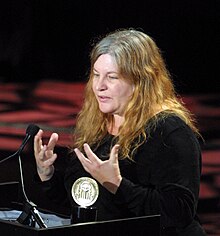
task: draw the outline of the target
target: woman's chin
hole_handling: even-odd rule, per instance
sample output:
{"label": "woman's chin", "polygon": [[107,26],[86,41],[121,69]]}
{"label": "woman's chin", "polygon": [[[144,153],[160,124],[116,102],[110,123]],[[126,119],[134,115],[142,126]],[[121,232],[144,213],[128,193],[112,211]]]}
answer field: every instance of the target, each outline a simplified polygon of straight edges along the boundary
{"label": "woman's chin", "polygon": [[115,112],[113,110],[106,107],[100,106],[99,107],[99,108],[101,112],[106,114],[111,113]]}

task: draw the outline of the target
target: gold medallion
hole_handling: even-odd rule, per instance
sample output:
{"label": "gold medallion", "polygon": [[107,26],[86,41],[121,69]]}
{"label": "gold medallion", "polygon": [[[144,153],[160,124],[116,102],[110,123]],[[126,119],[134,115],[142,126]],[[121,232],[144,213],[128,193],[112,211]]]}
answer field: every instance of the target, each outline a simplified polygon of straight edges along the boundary
{"label": "gold medallion", "polygon": [[77,204],[83,207],[91,206],[97,199],[99,194],[99,190],[97,182],[93,179],[88,177],[81,177],[75,181],[72,187],[71,193],[74,200]]}

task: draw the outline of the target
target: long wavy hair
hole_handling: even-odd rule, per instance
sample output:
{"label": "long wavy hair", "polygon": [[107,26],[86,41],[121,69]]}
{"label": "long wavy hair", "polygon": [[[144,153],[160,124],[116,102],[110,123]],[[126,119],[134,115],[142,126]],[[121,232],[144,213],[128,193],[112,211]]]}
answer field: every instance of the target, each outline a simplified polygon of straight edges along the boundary
{"label": "long wavy hair", "polygon": [[[113,114],[105,114],[100,111],[97,101],[92,89],[93,73],[94,64],[100,55],[105,54],[111,55],[115,60],[122,78],[127,80],[134,85],[134,91],[132,97],[128,102],[125,109],[124,121],[120,128],[116,137],[117,141],[120,145],[120,154],[121,158],[128,158],[132,159],[137,148],[144,143],[149,136],[151,131],[149,128],[146,133],[146,126],[149,120],[155,115],[151,104],[164,105],[168,108],[164,114],[168,114],[172,113],[177,115],[189,125],[195,133],[198,133],[192,114],[186,108],[176,93],[169,73],[166,67],[160,50],[151,37],[140,31],[133,29],[121,29],[107,35],[98,42],[93,48],[90,55],[90,60],[91,64],[89,78],[85,91],[84,103],[82,108],[78,115],[74,135],[74,146],[82,150],[85,142],[94,148],[93,149],[97,148],[101,141],[108,133],[108,127],[114,125]],[[157,121],[153,118],[155,126]]]}

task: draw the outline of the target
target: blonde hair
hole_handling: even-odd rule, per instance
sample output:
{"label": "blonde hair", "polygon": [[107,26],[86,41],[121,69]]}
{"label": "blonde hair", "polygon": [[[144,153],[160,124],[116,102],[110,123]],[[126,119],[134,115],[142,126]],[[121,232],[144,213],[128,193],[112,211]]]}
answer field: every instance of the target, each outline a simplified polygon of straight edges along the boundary
{"label": "blonde hair", "polygon": [[74,134],[75,142],[75,146],[82,150],[82,146],[86,142],[95,149],[107,134],[109,125],[114,124],[113,115],[102,113],[99,109],[98,103],[92,90],[93,70],[94,64],[100,55],[105,54],[111,55],[116,61],[119,71],[123,78],[134,84],[134,92],[125,109],[125,120],[119,130],[117,137],[117,141],[120,145],[120,156],[124,158],[128,158],[132,159],[136,149],[145,142],[147,138],[150,134],[151,130],[146,131],[146,126],[149,120],[154,116],[154,112],[152,108],[152,104],[156,104],[161,106],[165,104],[169,108],[164,114],[172,113],[177,115],[189,125],[195,133],[199,133],[194,124],[194,120],[191,114],[184,106],[182,102],[175,93],[174,87],[168,71],[167,70],[159,48],[156,45],[152,38],[140,31],[132,29],[121,29],[109,34],[98,42],[91,51],[90,58],[91,66],[90,71],[89,80],[86,86],[84,104],[78,116]]}

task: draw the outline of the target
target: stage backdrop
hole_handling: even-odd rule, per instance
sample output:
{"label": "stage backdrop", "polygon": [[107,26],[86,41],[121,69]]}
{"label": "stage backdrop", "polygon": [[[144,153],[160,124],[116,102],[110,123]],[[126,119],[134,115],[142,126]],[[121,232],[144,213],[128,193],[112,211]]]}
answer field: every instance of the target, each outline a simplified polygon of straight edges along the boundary
{"label": "stage backdrop", "polygon": [[217,73],[218,63],[217,29],[220,22],[219,11],[220,0],[186,0],[182,1],[170,0],[166,1],[156,0],[131,0],[68,0],[64,1],[58,0],[2,0],[0,4],[0,81],[30,81],[44,79],[57,79],[69,81],[85,81],[88,67],[88,56],[91,44],[97,37],[115,29],[133,27],[142,30],[153,37],[162,51],[179,92],[219,92]]}

